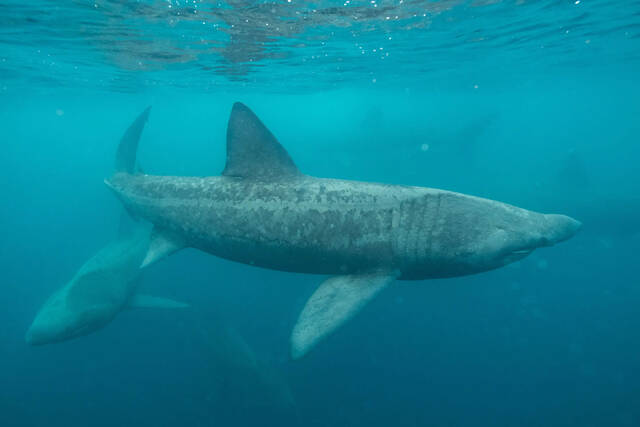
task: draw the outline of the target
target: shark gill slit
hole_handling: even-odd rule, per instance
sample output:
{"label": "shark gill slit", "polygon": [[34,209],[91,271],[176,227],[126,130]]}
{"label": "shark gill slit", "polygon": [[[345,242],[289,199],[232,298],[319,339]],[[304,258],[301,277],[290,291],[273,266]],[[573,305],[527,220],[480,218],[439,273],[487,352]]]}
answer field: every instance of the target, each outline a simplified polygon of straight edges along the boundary
{"label": "shark gill slit", "polygon": [[407,223],[407,211],[405,203],[401,203],[400,206],[400,248],[399,246],[401,257],[405,259],[406,255],[408,246],[408,228],[406,227]]}
{"label": "shark gill slit", "polygon": [[405,205],[406,228],[407,232],[406,237],[406,245],[404,254],[410,264],[414,263],[415,261],[416,238],[415,227],[416,219],[417,219],[415,211],[416,205],[415,201],[411,201]]}
{"label": "shark gill slit", "polygon": [[390,222],[390,226],[391,246],[393,259],[392,261],[395,265],[397,256],[400,252],[400,243],[399,245],[400,235],[398,231],[400,223],[400,208],[397,206],[392,206],[391,209]]}
{"label": "shark gill slit", "polygon": [[421,213],[422,207],[420,201],[416,200],[413,204],[414,205],[411,214],[411,226],[410,230],[411,246],[411,251],[410,256],[413,263],[417,261],[418,257],[420,232],[421,224]]}
{"label": "shark gill slit", "polygon": [[427,200],[432,201],[430,204],[433,212],[428,211],[427,215],[430,219],[429,229],[428,236],[428,249],[429,253],[433,253],[434,236],[436,233],[436,227],[438,227],[440,211],[441,203],[441,194],[437,193],[434,197],[427,196]]}
{"label": "shark gill slit", "polygon": [[418,259],[424,259],[427,254],[428,246],[428,239],[427,232],[429,228],[428,220],[429,204],[429,198],[424,198],[420,204],[419,215],[420,219],[419,224],[420,224],[418,232]]}

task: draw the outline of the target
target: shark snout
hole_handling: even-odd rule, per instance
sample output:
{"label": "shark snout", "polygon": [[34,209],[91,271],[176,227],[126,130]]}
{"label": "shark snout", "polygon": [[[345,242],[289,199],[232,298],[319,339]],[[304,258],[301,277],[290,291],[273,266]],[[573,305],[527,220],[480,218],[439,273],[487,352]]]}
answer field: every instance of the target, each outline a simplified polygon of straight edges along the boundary
{"label": "shark snout", "polygon": [[548,242],[548,245],[552,245],[569,239],[575,235],[579,231],[582,226],[581,222],[565,215],[555,214],[545,214],[546,226],[545,240]]}

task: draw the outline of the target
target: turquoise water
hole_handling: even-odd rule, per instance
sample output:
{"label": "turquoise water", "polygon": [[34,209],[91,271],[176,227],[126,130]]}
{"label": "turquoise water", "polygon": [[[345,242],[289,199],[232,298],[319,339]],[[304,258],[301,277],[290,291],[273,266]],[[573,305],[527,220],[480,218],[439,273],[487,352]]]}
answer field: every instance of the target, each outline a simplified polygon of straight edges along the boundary
{"label": "turquoise water", "polygon": [[[400,1],[282,2],[122,1],[0,1],[0,122],[2,126],[0,248],[2,295],[0,317],[0,424],[4,426],[210,426],[277,425],[334,426],[640,426],[640,282],[636,276],[640,250],[640,79],[640,1]],[[566,243],[538,250],[522,261],[490,272],[460,278],[396,283],[302,360],[289,359],[289,334],[302,307],[324,277],[264,270],[226,261],[192,249],[183,250],[144,271],[139,288],[145,292],[190,303],[190,310],[125,310],[102,330],[70,341],[36,347],[25,344],[25,333],[42,304],[117,234],[122,207],[102,181],[112,174],[117,143],[128,125],[148,104],[153,106],[137,155],[146,174],[216,176],[224,168],[226,124],[234,101],[247,103],[275,134],[303,173],[315,176],[436,187],[493,199],[538,211],[568,214],[584,222],[582,232]]]}

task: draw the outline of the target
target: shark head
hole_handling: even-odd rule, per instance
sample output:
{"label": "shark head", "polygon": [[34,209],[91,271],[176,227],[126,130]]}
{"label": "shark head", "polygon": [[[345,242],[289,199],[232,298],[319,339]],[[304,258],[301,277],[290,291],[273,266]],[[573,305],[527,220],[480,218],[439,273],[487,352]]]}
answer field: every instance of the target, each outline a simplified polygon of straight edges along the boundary
{"label": "shark head", "polygon": [[555,214],[544,214],[485,199],[463,197],[452,199],[448,206],[453,224],[449,224],[441,237],[443,246],[446,250],[444,261],[450,260],[449,268],[454,265],[459,273],[469,274],[494,269],[523,259],[539,248],[551,246],[569,239],[575,235],[581,227],[580,222],[568,216]]}
{"label": "shark head", "polygon": [[[102,327],[111,321],[127,302],[130,295],[129,283],[118,274],[117,264],[125,255],[120,255],[118,251],[122,245],[117,242],[109,245],[84,264],[74,278],[63,287],[55,292],[44,304],[37,314],[26,334],[26,343],[34,345],[45,344],[64,341],[88,334]],[[140,257],[136,256],[131,263],[136,272]]]}
{"label": "shark head", "polygon": [[74,310],[69,304],[67,300],[67,289],[63,288],[52,295],[45,303],[36,316],[28,330],[25,337],[26,344],[35,345],[41,345],[68,340],[88,333],[95,328],[92,318],[91,312]]}
{"label": "shark head", "polygon": [[491,224],[484,231],[480,240],[477,244],[473,259],[490,268],[497,268],[523,259],[539,248],[548,247],[569,239],[575,235],[581,227],[580,222],[568,216],[555,214],[543,214],[512,207],[505,204],[501,215],[497,215],[488,220]]}
{"label": "shark head", "polygon": [[530,217],[535,217],[535,220],[522,220],[513,222],[513,227],[498,228],[487,243],[494,251],[489,250],[489,254],[499,266],[507,265],[525,258],[538,248],[552,246],[558,243],[569,239],[575,235],[581,227],[580,222],[568,216],[555,214],[543,214],[531,213]]}

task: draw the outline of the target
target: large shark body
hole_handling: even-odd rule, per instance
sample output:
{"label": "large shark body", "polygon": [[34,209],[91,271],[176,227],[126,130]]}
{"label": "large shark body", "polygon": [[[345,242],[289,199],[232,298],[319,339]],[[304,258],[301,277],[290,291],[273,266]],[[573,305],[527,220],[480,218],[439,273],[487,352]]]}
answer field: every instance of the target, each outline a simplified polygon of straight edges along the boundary
{"label": "large shark body", "polygon": [[115,318],[118,313],[125,309],[136,307],[179,308],[186,307],[186,304],[162,298],[138,294],[136,290],[140,273],[140,265],[148,249],[149,243],[149,230],[142,227],[130,233],[123,234],[108,244],[83,264],[73,278],[65,285],[49,297],[37,314],[26,334],[26,342],[33,345],[39,345],[64,341],[94,332],[105,326]]}
{"label": "large shark body", "polygon": [[319,341],[356,313],[375,295],[395,280],[415,280],[460,276],[491,270],[523,258],[539,247],[549,246],[572,237],[581,226],[578,221],[563,215],[545,215],[491,200],[435,189],[318,178],[302,174],[274,136],[246,106],[237,102],[232,109],[227,132],[227,162],[221,177],[190,177],[153,176],[135,173],[135,155],[140,135],[149,112],[145,111],[128,129],[119,146],[115,173],[107,182],[133,216],[143,218],[154,224],[153,238],[143,264],[147,265],[183,247],[193,247],[226,259],[266,268],[301,273],[331,275],[310,298],[300,315],[291,337],[291,353],[294,358],[302,356]]}

